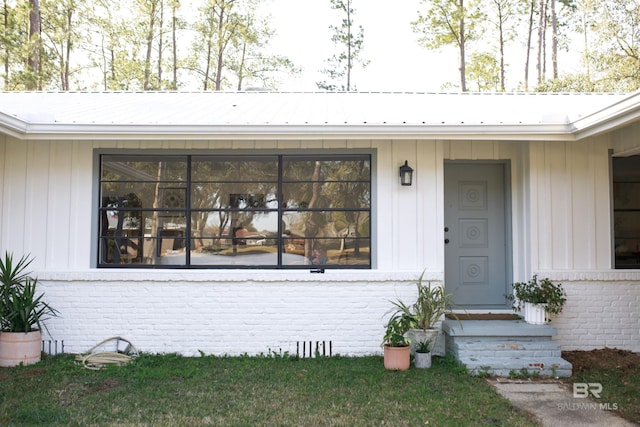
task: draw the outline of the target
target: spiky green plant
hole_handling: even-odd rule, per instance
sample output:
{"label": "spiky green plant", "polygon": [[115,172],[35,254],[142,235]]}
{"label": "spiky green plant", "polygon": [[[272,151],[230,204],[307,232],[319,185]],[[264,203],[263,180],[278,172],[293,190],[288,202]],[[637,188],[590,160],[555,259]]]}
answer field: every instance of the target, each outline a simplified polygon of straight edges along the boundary
{"label": "spiky green plant", "polygon": [[44,294],[36,294],[37,279],[31,277],[27,269],[33,260],[27,255],[22,256],[15,264],[11,253],[5,252],[4,260],[0,259],[0,330],[7,332],[29,332],[41,329],[44,325],[43,321],[50,317],[56,316],[58,312],[43,300]]}

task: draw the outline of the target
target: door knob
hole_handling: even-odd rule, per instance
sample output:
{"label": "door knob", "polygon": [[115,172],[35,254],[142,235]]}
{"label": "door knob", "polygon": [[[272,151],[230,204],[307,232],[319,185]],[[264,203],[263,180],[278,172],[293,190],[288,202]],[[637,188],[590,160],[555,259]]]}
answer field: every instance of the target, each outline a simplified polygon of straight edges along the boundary
{"label": "door knob", "polygon": [[444,230],[446,232],[450,231],[449,230],[449,227],[445,227]]}
{"label": "door knob", "polygon": [[445,239],[444,242],[446,244],[448,244],[450,242],[449,239]]}

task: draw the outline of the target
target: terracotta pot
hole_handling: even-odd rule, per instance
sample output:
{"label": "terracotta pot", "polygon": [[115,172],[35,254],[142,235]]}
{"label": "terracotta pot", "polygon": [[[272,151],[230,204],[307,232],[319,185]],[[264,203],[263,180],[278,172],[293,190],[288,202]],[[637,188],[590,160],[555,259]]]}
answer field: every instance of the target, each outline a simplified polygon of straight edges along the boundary
{"label": "terracotta pot", "polygon": [[409,369],[410,365],[410,346],[398,347],[392,347],[388,345],[384,345],[384,365],[385,369],[392,370],[398,370],[403,371]]}
{"label": "terracotta pot", "polygon": [[41,346],[42,336],[41,331],[33,331],[28,333],[8,332],[0,332],[0,367],[9,367],[16,366],[20,364],[29,365],[39,362],[41,359]]}

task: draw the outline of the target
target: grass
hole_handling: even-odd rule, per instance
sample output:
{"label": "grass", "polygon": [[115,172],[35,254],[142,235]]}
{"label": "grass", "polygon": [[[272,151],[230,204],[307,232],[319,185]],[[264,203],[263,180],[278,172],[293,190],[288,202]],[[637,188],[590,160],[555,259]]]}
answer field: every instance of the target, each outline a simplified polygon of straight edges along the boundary
{"label": "grass", "polygon": [[[640,356],[632,353],[610,349],[604,349],[591,352],[576,352],[562,355],[574,364],[573,376],[565,381],[570,387],[575,383],[599,383],[603,386],[599,399],[591,398],[595,402],[615,405],[615,414],[636,424],[640,424],[640,377]],[[585,356],[589,356],[588,360],[582,360]],[[583,353],[580,358],[575,357]]]}
{"label": "grass", "polygon": [[65,355],[47,358],[37,365],[0,370],[0,424],[16,426],[52,425],[81,426],[91,425],[156,426],[361,426],[368,425],[417,426],[457,426],[480,425],[529,426],[537,425],[528,414],[521,412],[500,396],[483,379],[471,377],[452,360],[435,358],[431,368],[423,370],[411,369],[405,372],[385,371],[381,357],[298,359],[274,353],[264,357],[215,357],[185,358],[175,355],[143,355],[127,366],[91,371],[75,365],[72,356]]}

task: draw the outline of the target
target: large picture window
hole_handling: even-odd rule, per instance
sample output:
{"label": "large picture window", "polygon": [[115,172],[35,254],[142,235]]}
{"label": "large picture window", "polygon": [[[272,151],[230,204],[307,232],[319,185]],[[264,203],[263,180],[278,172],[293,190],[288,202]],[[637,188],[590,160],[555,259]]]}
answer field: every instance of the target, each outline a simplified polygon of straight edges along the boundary
{"label": "large picture window", "polygon": [[615,259],[615,268],[627,268],[640,269],[640,156],[629,157],[612,159],[613,171],[614,215]]}
{"label": "large picture window", "polygon": [[306,268],[371,268],[371,159],[369,155],[304,155],[217,156],[197,155],[172,156],[127,155],[101,155],[100,160],[100,190],[98,267],[131,267]]}

